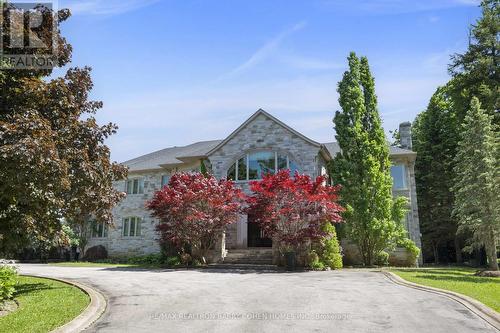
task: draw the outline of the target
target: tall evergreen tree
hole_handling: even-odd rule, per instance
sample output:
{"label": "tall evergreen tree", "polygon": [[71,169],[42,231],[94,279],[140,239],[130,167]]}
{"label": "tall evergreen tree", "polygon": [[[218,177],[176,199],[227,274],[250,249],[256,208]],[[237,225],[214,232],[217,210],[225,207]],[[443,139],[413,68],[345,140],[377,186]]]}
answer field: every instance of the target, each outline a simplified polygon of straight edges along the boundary
{"label": "tall evergreen tree", "polygon": [[500,143],[500,137],[497,130],[496,133],[492,126],[492,118],[481,107],[479,100],[474,97],[471,102],[470,109],[466,115],[455,161],[456,165],[454,169],[456,173],[455,183],[453,187],[456,197],[453,211],[461,226],[472,231],[475,244],[485,247],[490,270],[498,270],[496,250],[497,239],[500,235],[500,167],[499,163]]}
{"label": "tall evergreen tree", "polygon": [[498,111],[500,108],[500,73],[499,69],[500,63],[500,42],[498,37],[500,33],[500,0],[483,0],[481,3],[482,15],[478,21],[471,27],[470,36],[470,42],[467,51],[462,54],[457,54],[453,55],[449,70],[455,80],[454,89],[455,108],[460,121],[462,122],[469,108],[471,100],[473,96],[477,97],[480,101],[487,114],[495,116],[493,122],[496,126],[500,125],[500,114]]}
{"label": "tall evergreen tree", "polygon": [[390,169],[389,150],[378,112],[374,81],[368,65],[368,60],[364,57],[359,60],[355,53],[351,53],[348,58],[349,70],[345,72],[338,86],[338,91],[340,95],[339,101],[342,111],[337,111],[334,120],[337,140],[341,149],[330,165],[330,171],[335,182],[342,185],[341,196],[342,202],[347,209],[344,215],[346,222],[347,234],[350,240],[357,244],[365,265],[372,265],[378,253],[386,249],[393,248],[398,240],[404,238],[405,232],[401,223],[406,210],[406,198],[400,198],[394,199],[392,195],[392,179],[390,175]]}
{"label": "tall evergreen tree", "polygon": [[461,261],[461,243],[457,234],[457,224],[452,215],[453,194],[451,188],[454,180],[453,161],[456,149],[457,125],[453,100],[450,95],[450,83],[446,86],[438,88],[432,97],[426,110],[419,115],[413,125],[413,147],[417,153],[416,166],[416,183],[418,198],[420,227],[422,233],[424,257],[434,257],[434,262],[439,263],[440,255],[450,244],[454,244],[457,263]]}

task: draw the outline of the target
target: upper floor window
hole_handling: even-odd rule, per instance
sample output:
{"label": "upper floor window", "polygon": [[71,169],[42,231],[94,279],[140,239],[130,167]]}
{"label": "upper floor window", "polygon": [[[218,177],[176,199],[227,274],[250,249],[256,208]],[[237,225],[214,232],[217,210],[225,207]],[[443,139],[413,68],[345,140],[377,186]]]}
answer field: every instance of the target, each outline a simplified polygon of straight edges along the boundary
{"label": "upper floor window", "polygon": [[104,238],[108,236],[108,225],[102,222],[93,222],[92,225],[92,238]]}
{"label": "upper floor window", "polygon": [[170,176],[168,175],[162,175],[161,180],[161,186],[162,188],[167,185],[168,185],[170,178]]}
{"label": "upper floor window", "polygon": [[232,165],[230,167],[227,172],[227,179],[238,181],[257,180],[262,179],[265,174],[273,174],[282,169],[289,169],[292,175],[298,170],[297,164],[291,160],[290,160],[288,156],[277,152],[269,151],[261,151],[259,152],[249,153],[239,159]]}
{"label": "upper floor window", "polygon": [[142,219],[138,217],[128,217],[123,219],[123,223],[122,234],[125,237],[133,237],[140,236],[141,234],[141,225]]}
{"label": "upper floor window", "polygon": [[126,193],[129,194],[143,194],[144,192],[144,183],[143,179],[142,179],[136,178],[138,179],[131,179],[126,181]]}
{"label": "upper floor window", "polygon": [[401,164],[399,164],[391,166],[391,175],[393,179],[393,189],[405,189],[407,188],[406,179],[406,170],[405,165]]}

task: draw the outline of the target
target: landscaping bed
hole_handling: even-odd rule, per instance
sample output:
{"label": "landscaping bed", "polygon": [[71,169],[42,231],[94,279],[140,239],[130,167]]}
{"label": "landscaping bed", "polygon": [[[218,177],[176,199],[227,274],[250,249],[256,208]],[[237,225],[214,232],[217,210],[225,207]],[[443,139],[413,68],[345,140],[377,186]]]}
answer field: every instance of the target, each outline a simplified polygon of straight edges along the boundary
{"label": "landscaping bed", "polygon": [[23,276],[19,276],[14,297],[19,306],[16,310],[4,316],[0,317],[0,332],[27,332],[34,333],[51,331],[69,322],[79,315],[88,306],[90,299],[88,295],[77,287],[61,282],[42,278]]}
{"label": "landscaping bed", "polygon": [[500,278],[496,277],[484,277],[475,275],[476,269],[461,267],[454,267],[450,268],[433,268],[411,269],[391,269],[390,271],[404,279],[411,282],[423,285],[455,292],[474,298],[498,312],[500,312]]}

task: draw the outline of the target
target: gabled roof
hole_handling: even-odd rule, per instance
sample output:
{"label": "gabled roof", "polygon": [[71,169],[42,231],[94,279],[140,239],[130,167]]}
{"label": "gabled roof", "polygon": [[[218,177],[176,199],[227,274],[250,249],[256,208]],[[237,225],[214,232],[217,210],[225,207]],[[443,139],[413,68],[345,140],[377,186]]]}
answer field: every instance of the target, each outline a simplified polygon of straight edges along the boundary
{"label": "gabled roof", "polygon": [[186,146],[168,148],[157,151],[123,162],[122,165],[127,166],[130,171],[159,170],[163,169],[163,167],[182,165],[186,160],[206,157],[206,153],[219,143],[222,141],[220,140],[214,140],[210,141],[197,142]]}
{"label": "gabled roof", "polygon": [[238,133],[243,129],[250,123],[259,116],[263,115],[275,122],[287,130],[313,145],[319,147],[321,146],[321,144],[305,136],[299,132],[284,123],[267,112],[262,109],[259,109],[249,118],[234,131],[225,139],[216,146],[210,151],[209,151],[207,155],[210,155],[224,145],[234,137]]}
{"label": "gabled roof", "polygon": [[[186,146],[165,148],[124,162],[121,164],[128,167],[130,172],[148,171],[161,170],[165,168],[171,168],[206,158],[212,153],[221,147],[252,121],[260,115],[264,115],[287,130],[313,145],[319,148],[319,152],[323,155],[326,160],[333,158],[341,150],[337,142],[331,142],[322,144],[310,139],[287,125],[262,109],[259,109],[224,140],[214,140],[197,142]],[[417,155],[413,151],[394,146],[390,146],[390,156]]]}
{"label": "gabled roof", "polygon": [[[389,146],[389,152],[390,156],[403,155],[416,155],[416,152],[399,147],[395,146]],[[323,144],[327,149],[332,157],[335,157],[336,154],[340,152],[340,147],[338,143],[339,142],[328,142],[330,143],[325,143]]]}

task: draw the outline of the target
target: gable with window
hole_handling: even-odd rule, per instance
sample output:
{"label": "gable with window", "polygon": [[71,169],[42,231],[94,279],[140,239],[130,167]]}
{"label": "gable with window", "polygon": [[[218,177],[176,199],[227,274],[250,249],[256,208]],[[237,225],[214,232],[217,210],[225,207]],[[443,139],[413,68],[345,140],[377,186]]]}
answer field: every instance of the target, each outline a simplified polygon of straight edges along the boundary
{"label": "gable with window", "polygon": [[128,217],[123,219],[123,221],[122,236],[127,237],[136,237],[141,236],[141,227],[142,219],[139,217]]}
{"label": "gable with window", "polygon": [[236,181],[240,181],[257,180],[262,179],[265,174],[275,174],[278,170],[288,169],[292,175],[299,170],[298,165],[285,154],[279,153],[275,151],[260,151],[258,152],[249,153],[238,159],[235,163],[231,165],[227,172],[227,178]]}
{"label": "gable with window", "polygon": [[126,193],[129,194],[143,194],[144,192],[144,183],[143,179],[139,178],[135,178],[137,179],[131,179],[126,181]]}

